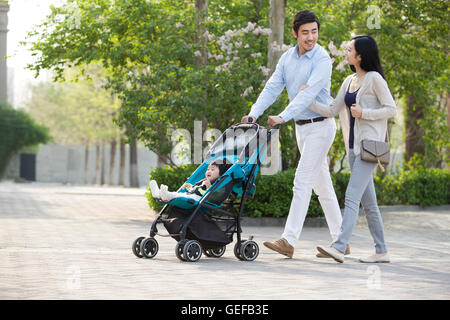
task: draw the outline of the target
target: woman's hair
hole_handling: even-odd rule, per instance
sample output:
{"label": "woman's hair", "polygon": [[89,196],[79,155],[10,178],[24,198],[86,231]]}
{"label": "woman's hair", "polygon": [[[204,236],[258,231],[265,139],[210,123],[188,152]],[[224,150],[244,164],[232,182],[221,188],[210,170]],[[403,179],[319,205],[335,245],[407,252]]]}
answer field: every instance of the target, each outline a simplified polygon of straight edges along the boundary
{"label": "woman's hair", "polygon": [[304,24],[313,22],[317,22],[318,28],[319,31],[320,29],[320,23],[318,18],[315,13],[312,12],[307,10],[304,10],[300,11],[295,15],[292,23],[292,27],[296,34],[298,34],[298,30],[300,26]]}
{"label": "woman's hair", "polygon": [[[371,36],[367,35],[353,37],[355,49],[357,53],[361,56],[361,62],[360,67],[367,72],[371,71],[375,71],[381,74],[382,77],[385,78],[383,68],[382,68],[379,56],[378,47],[375,40]],[[350,65],[351,71],[356,72],[355,66]]]}

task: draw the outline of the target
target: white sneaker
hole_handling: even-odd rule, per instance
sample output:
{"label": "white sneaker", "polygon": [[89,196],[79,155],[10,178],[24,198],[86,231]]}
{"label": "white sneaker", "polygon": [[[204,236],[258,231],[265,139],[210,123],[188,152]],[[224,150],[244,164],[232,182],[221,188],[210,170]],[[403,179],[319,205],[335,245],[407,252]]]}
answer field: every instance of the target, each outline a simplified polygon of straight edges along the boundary
{"label": "white sneaker", "polygon": [[363,263],[388,263],[390,262],[390,258],[387,252],[386,254],[385,254],[381,256],[375,256],[375,255],[364,258],[360,258],[359,261]]}
{"label": "white sneaker", "polygon": [[163,184],[161,184],[160,189],[160,197],[162,201],[167,202],[169,201],[167,191],[168,193],[168,186]]}
{"label": "white sneaker", "polygon": [[160,189],[159,189],[156,181],[155,180],[151,180],[149,183],[150,190],[153,197],[155,198],[159,198],[160,196]]}
{"label": "white sneaker", "polygon": [[344,261],[344,253],[341,252],[334,248],[335,247],[321,246],[320,245],[316,247],[318,251],[325,255],[330,257],[334,259],[336,261],[340,263],[343,263]]}

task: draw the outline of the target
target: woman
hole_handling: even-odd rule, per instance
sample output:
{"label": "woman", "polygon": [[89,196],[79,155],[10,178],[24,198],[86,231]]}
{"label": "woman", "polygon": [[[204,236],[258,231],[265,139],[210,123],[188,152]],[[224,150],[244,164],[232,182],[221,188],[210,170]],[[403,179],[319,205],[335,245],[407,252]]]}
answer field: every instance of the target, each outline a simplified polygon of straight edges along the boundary
{"label": "woman", "polygon": [[353,37],[346,52],[348,64],[354,73],[345,79],[336,98],[331,105],[327,106],[315,101],[309,108],[327,117],[332,117],[339,114],[351,170],[351,175],[345,196],[345,206],[341,231],[337,240],[330,246],[316,246],[319,252],[334,259],[338,262],[343,263],[345,249],[357,221],[360,202],[363,205],[371,234],[375,242],[376,254],[360,260],[360,262],[390,262],[384,238],[384,231],[382,219],[377,203],[373,179],[373,172],[378,164],[360,160],[360,144],[363,139],[385,141],[387,126],[387,119],[396,115],[396,105],[385,80],[378,53],[377,45],[374,39],[368,35]]}

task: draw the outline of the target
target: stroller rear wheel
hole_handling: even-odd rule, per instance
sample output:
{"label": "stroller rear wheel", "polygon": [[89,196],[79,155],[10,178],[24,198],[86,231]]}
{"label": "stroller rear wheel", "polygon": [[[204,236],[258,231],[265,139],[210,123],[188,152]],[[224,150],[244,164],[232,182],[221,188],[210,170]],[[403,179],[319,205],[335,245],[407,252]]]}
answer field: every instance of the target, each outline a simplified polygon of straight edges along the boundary
{"label": "stroller rear wheel", "polygon": [[153,238],[147,238],[143,240],[140,245],[140,251],[142,255],[146,258],[153,258],[158,253],[159,247],[158,242]]}
{"label": "stroller rear wheel", "polygon": [[185,260],[191,262],[195,262],[199,260],[202,254],[202,247],[200,243],[196,240],[188,240],[184,246],[183,251],[183,256]]}
{"label": "stroller rear wheel", "polygon": [[204,249],[203,252],[206,256],[211,257],[219,258],[220,257],[225,253],[226,247],[227,246],[223,246],[223,247],[211,249]]}
{"label": "stroller rear wheel", "polygon": [[139,258],[142,258],[143,256],[141,253],[140,249],[140,245],[143,239],[144,241],[145,237],[139,237],[133,242],[132,247],[132,251],[135,256]]}
{"label": "stroller rear wheel", "polygon": [[175,248],[175,253],[178,259],[182,261],[186,261],[186,260],[183,255],[183,250],[185,245],[187,241],[188,240],[182,240],[178,242]]}

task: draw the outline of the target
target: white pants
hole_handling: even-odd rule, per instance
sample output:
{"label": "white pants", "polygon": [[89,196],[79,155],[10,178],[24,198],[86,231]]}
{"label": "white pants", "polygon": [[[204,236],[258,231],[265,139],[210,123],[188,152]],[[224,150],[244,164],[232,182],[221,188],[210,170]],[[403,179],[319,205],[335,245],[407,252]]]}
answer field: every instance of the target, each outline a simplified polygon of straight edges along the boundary
{"label": "white pants", "polygon": [[298,240],[300,236],[311,198],[312,190],[318,195],[319,201],[324,212],[333,243],[339,235],[342,221],[342,216],[334,189],[332,184],[327,157],[328,152],[334,140],[336,132],[336,124],[334,118],[329,118],[322,121],[303,125],[295,125],[297,142],[301,155],[294,179],[293,196],[288,217],[282,237],[295,247],[296,240]]}

